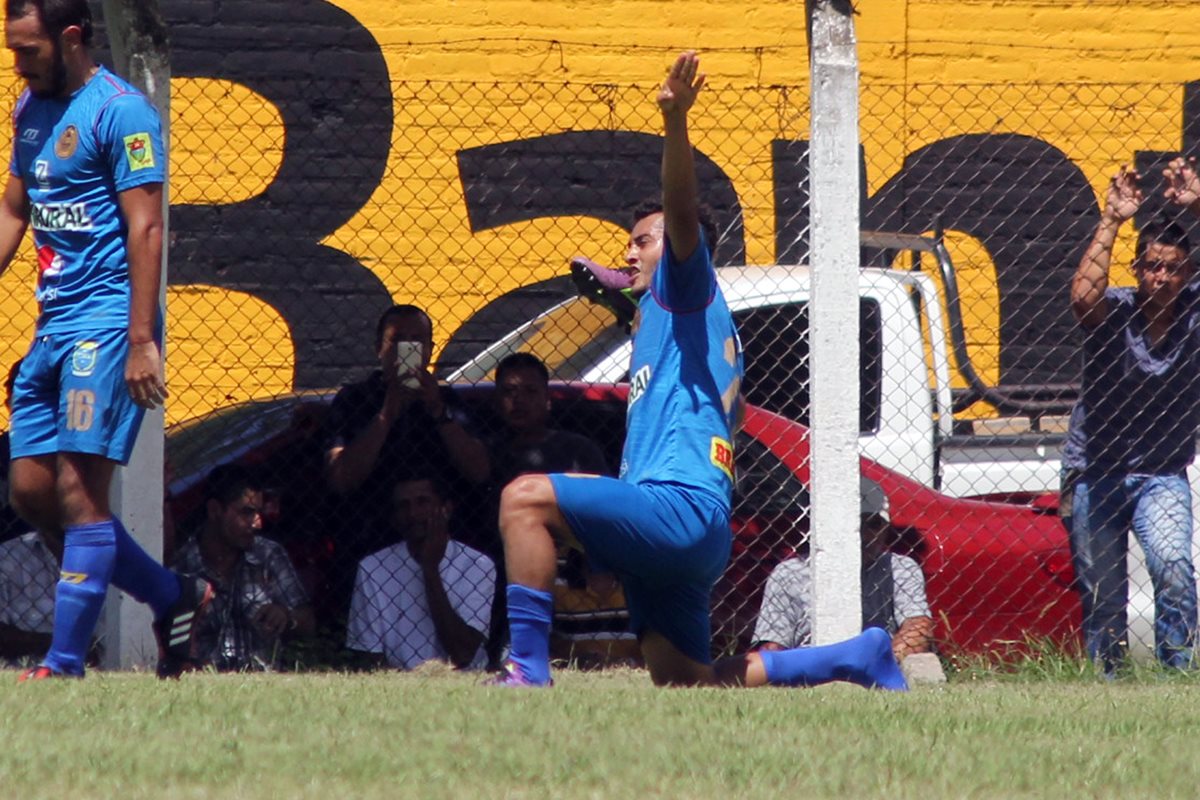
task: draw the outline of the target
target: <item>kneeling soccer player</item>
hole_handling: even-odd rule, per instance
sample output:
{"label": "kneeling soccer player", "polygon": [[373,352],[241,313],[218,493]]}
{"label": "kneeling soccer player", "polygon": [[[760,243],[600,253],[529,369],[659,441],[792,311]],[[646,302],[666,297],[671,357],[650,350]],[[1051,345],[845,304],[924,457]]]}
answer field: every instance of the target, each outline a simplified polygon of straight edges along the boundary
{"label": "kneeling soccer player", "polygon": [[710,662],[710,591],[727,564],[731,549],[732,440],[741,416],[742,353],[733,320],[715,279],[711,249],[716,233],[702,229],[686,116],[704,82],[694,52],[678,57],[657,97],[665,126],[662,208],[643,209],[631,230],[626,273],[639,303],[635,321],[626,439],[620,479],[557,474],[522,476],[504,488],[499,515],[509,582],[507,593],[512,649],[499,685],[549,685],[548,643],[556,562],[554,538],[578,539],[592,560],[614,572],[622,580],[631,618],[653,681],[660,685],[813,685],[838,680],[891,690],[908,689],[885,631],[874,627],[849,640],[826,646],[757,653]]}

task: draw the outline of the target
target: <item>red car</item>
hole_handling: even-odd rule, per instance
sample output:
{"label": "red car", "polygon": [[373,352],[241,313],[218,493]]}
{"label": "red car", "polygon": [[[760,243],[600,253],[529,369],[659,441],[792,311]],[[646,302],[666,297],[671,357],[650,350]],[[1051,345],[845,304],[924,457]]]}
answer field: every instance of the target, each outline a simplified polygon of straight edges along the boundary
{"label": "red car", "polygon": [[[1045,639],[1076,646],[1079,627],[1079,602],[1073,590],[1067,535],[1056,515],[1056,497],[1027,498],[1025,502],[989,502],[946,497],[864,458],[862,474],[880,484],[889,496],[892,524],[901,533],[899,547],[921,563],[942,653],[1005,653]],[[320,537],[320,522],[325,495],[321,488],[321,426],[333,392],[294,394],[227,407],[168,429],[167,456],[175,476],[170,488],[181,527],[199,512],[201,479],[215,466],[232,460],[265,466],[282,505],[280,534],[314,591],[320,592],[321,561],[337,558],[337,543]],[[808,536],[808,436],[806,427],[752,406],[736,444],[738,487],[734,502],[732,560],[714,593],[714,647],[721,653],[748,647],[767,577],[777,563],[804,550]],[[614,469],[618,463],[624,432],[626,386],[557,384],[552,387],[555,426],[583,433],[598,441]],[[484,432],[498,422],[491,404],[491,384],[453,386]],[[304,520],[308,536],[286,538],[290,520]]]}
{"label": "red car", "polygon": [[[1030,644],[1047,641],[1077,647],[1080,627],[1080,604],[1074,590],[1068,536],[1057,515],[1056,495],[1027,498],[1025,502],[997,502],[952,498],[932,490],[871,461],[861,459],[862,474],[880,484],[889,497],[891,522],[901,534],[900,549],[918,559],[926,579],[926,590],[942,651],[998,654],[1026,650]],[[746,626],[745,611],[756,612],[766,563],[778,560],[778,554],[749,521],[762,516],[749,509],[735,521],[735,551],[729,572],[743,577],[726,592],[725,604],[738,605],[733,595],[748,597],[738,621],[739,628]],[[806,488],[809,480],[808,432],[805,427],[758,408],[748,414],[742,437],[767,450]],[[746,455],[747,442],[740,442],[739,469]]]}

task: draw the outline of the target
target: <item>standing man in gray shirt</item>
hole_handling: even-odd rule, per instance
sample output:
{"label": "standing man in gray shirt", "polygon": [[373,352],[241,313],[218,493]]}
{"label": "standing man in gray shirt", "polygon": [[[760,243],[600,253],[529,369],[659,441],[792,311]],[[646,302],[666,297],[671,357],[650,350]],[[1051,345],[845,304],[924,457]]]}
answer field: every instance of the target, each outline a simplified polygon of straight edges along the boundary
{"label": "standing man in gray shirt", "polygon": [[[1083,629],[1088,655],[1110,677],[1124,659],[1126,646],[1127,534],[1131,529],[1144,551],[1154,590],[1156,655],[1166,667],[1187,668],[1192,662],[1197,624],[1196,578],[1193,564],[1191,492],[1184,472],[1195,456],[1195,436],[1200,415],[1200,307],[1190,283],[1194,274],[1185,231],[1174,223],[1149,223],[1139,233],[1133,266],[1137,287],[1110,288],[1109,271],[1117,231],[1137,212],[1143,198],[1137,173],[1123,167],[1111,182],[1098,228],[1076,271],[1071,286],[1071,309],[1084,331],[1084,359],[1081,397],[1073,418],[1067,449],[1081,456],[1081,475],[1075,483],[1070,543],[1084,614]],[[1196,177],[1177,160],[1178,175],[1167,174],[1167,195],[1176,205],[1187,206],[1184,194],[1171,188]]]}

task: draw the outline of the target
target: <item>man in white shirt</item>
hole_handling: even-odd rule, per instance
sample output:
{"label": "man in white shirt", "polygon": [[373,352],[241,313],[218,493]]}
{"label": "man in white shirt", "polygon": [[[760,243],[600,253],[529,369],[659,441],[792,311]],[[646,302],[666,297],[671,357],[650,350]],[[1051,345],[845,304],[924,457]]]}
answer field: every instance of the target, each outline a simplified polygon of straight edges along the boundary
{"label": "man in white shirt", "polygon": [[428,478],[398,481],[391,492],[393,528],[404,540],[363,558],[358,567],[348,624],[347,648],[371,654],[376,663],[407,670],[429,660],[444,660],[461,669],[483,668],[487,658],[483,646],[488,634],[496,576],[495,564],[485,555],[449,538],[448,521],[454,509],[444,490]]}

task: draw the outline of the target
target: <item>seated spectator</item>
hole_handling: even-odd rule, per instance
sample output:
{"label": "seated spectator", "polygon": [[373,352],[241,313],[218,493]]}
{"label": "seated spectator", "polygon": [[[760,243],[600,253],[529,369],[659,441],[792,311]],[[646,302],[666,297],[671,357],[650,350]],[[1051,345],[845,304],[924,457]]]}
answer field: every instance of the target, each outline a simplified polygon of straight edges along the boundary
{"label": "seated spectator", "polygon": [[[496,404],[503,427],[489,443],[495,495],[493,521],[498,515],[498,491],[514,478],[526,473],[558,473],[611,474],[600,447],[586,436],[550,427],[549,373],[542,361],[530,353],[515,353],[504,358],[495,369]],[[635,639],[628,631],[628,616],[621,587],[615,580],[589,577],[584,556],[578,550],[559,545],[559,575],[554,588],[555,606],[551,637],[552,658],[601,665],[611,660],[635,660],[640,653]],[[503,645],[506,625],[503,580],[500,584],[493,612],[493,636],[488,646],[494,661]]]}
{"label": "seated spectator", "polygon": [[[933,625],[925,593],[925,583],[920,567],[912,558],[892,552],[893,530],[888,516],[886,495],[877,483],[862,477],[860,481],[861,499],[862,579],[863,629],[872,626],[884,627],[893,637],[893,650],[899,662],[911,654],[929,652]],[[811,645],[811,625],[812,581],[808,558],[796,558],[783,561],[774,569],[768,579],[754,635],[758,649],[779,650]]]}
{"label": "seated spectator", "polygon": [[[18,515],[10,502],[9,472],[10,460],[10,434],[5,430],[0,436],[0,542],[20,536],[28,531],[32,526]],[[10,368],[4,383],[5,397],[4,402],[11,418],[11,403],[14,384],[23,360],[18,358]]]}
{"label": "seated spectator", "polygon": [[373,664],[409,669],[431,660],[447,660],[459,669],[483,667],[486,661],[483,645],[487,637],[497,574],[491,558],[450,538],[448,523],[454,509],[444,489],[431,478],[399,480],[392,493],[392,525],[403,540],[363,559],[358,568],[348,623],[347,648],[371,655]]}
{"label": "seated spectator", "polygon": [[53,628],[55,589],[59,576],[63,545],[61,536],[51,533],[29,532],[0,543],[0,664],[12,667],[22,667],[40,660],[49,649]]}
{"label": "seated spectator", "polygon": [[205,481],[205,521],[198,534],[181,546],[174,562],[177,571],[201,575],[213,585],[216,593],[208,614],[197,624],[196,641],[199,663],[224,671],[275,669],[281,667],[283,643],[286,638],[311,636],[315,630],[315,620],[307,595],[282,545],[260,536],[263,518],[263,491],[251,472],[237,465],[223,465],[213,470]]}
{"label": "seated spectator", "polygon": [[494,485],[502,487],[519,475],[530,473],[571,473],[606,474],[610,471],[597,444],[587,437],[550,427],[549,422],[551,407],[548,370],[536,356],[528,353],[515,353],[504,358],[495,369],[496,400],[503,428],[491,442],[492,474]]}

